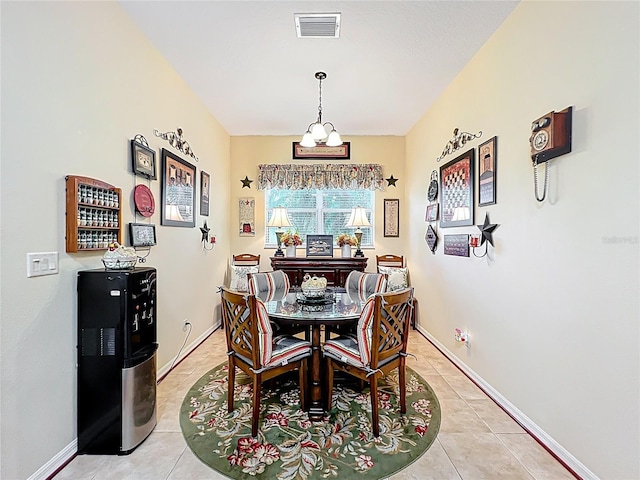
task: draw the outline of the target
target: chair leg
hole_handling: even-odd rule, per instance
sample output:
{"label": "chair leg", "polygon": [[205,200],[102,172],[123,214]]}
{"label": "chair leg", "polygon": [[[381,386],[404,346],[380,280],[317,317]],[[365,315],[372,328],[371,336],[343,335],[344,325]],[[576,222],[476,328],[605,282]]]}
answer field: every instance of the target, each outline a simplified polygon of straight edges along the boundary
{"label": "chair leg", "polygon": [[299,369],[299,377],[300,399],[300,404],[302,412],[307,410],[306,402],[307,390],[307,382],[306,382],[308,371],[307,362],[306,358],[302,360],[301,365]]}
{"label": "chair leg", "polygon": [[228,363],[229,367],[228,376],[228,413],[232,412],[234,408],[234,400],[235,378],[235,363],[233,358],[230,355]]}
{"label": "chair leg", "polygon": [[330,411],[332,407],[333,382],[334,380],[334,371],[332,361],[328,356],[327,358],[326,367],[326,384],[325,382],[327,404],[325,410]]}
{"label": "chair leg", "polygon": [[252,414],[252,438],[257,436],[258,425],[260,413],[261,386],[262,383],[261,374],[254,375],[253,384]]}
{"label": "chair leg", "polygon": [[404,362],[404,358],[400,360],[399,371],[399,378],[400,400],[400,413],[405,414],[407,409],[406,408],[406,371]]}
{"label": "chair leg", "polygon": [[369,385],[370,383],[371,403],[373,433],[375,437],[379,437],[379,420],[378,401],[377,374],[370,375]]}

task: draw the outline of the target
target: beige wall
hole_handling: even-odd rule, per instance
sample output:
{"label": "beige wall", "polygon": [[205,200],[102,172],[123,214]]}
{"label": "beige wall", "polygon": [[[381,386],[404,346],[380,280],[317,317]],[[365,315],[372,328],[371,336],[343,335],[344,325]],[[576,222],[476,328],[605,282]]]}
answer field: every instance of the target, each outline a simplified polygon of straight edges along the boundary
{"label": "beige wall", "polygon": [[[639,71],[638,2],[531,2],[522,2],[407,136],[406,193],[411,213],[405,247],[421,307],[420,327],[572,465],[586,478],[627,480],[640,477],[638,461],[640,413],[638,340],[639,336],[639,148],[638,141]],[[483,259],[429,254],[424,241],[423,207],[429,172],[455,156],[436,162],[454,127],[471,132],[483,131],[482,138],[471,143],[471,148],[497,135],[497,204],[476,210],[476,224],[482,223],[486,212],[499,226],[494,232],[495,245]],[[573,104],[573,152],[551,161],[549,198],[541,204],[535,200],[528,140],[532,121],[552,110],[559,110]],[[456,326],[471,332],[470,349],[453,342]],[[438,235],[479,232],[475,227],[439,228]]]}
{"label": "beige wall", "polygon": [[[153,129],[165,131],[181,128],[200,160],[195,166],[212,174],[212,209],[207,221],[212,230],[224,233],[229,223],[229,136],[133,24],[117,2],[2,2],[2,23],[1,260],[1,460],[1,479],[27,479],[48,462],[67,458],[75,452],[76,426],[76,271],[102,267],[100,253],[65,254],[65,174],[75,174],[103,180],[123,189],[123,223],[143,220],[135,217],[131,199],[134,184],[147,182],[131,175],[129,140],[139,133],[145,136],[155,151],[172,146],[153,135]],[[160,226],[160,180],[149,183],[156,200],[156,212],[150,220],[157,225],[158,245],[152,248],[146,263],[158,269],[158,367],[165,370],[184,342],[183,319],[187,318],[194,326],[186,347],[213,328],[216,303],[215,286],[221,283],[229,250],[229,236],[222,234],[213,251],[202,252],[199,229]],[[26,252],[59,251],[60,271],[58,275],[26,278]],[[198,227],[204,218],[197,216]]]}
{"label": "beige wall", "polygon": [[[248,136],[231,138],[231,209],[230,216],[232,224],[230,235],[232,243],[232,253],[260,253],[262,270],[271,270],[269,258],[274,252],[274,248],[264,249],[265,215],[264,192],[257,189],[258,164],[269,164],[324,163],[316,160],[292,160],[292,141],[300,141],[301,136],[289,137]],[[351,142],[351,157],[349,161],[335,160],[331,162],[352,163],[373,163],[382,165],[384,177],[388,178],[392,175],[399,180],[394,187],[388,187],[384,181],[385,191],[376,191],[375,218],[376,226],[375,249],[364,249],[365,256],[369,258],[367,270],[375,272],[375,254],[392,253],[402,255],[407,231],[408,208],[404,200],[407,179],[404,173],[404,138],[391,136],[369,137],[352,137],[344,136],[344,141]],[[256,201],[256,237],[239,237],[239,224],[238,199],[242,197],[254,197]],[[400,198],[400,238],[384,237],[382,231],[384,198]],[[241,180],[246,176],[254,181],[250,189],[243,188]]]}
{"label": "beige wall", "polygon": [[[364,253],[404,253],[420,303],[420,328],[585,478],[628,479],[640,477],[637,460],[640,413],[638,340],[639,292],[638,91],[638,4],[634,2],[523,2],[405,138],[344,137],[352,143],[352,163],[383,163],[385,177],[393,174],[399,185],[376,194],[376,222],[381,226],[383,197],[401,199],[401,237],[392,240],[376,232],[376,250]],[[167,146],[151,132],[181,127],[201,160],[196,166],[212,175],[212,209],[207,221],[219,244],[210,252],[202,252],[199,229],[162,227],[157,213],[151,220],[157,225],[159,242],[147,261],[159,269],[159,367],[165,369],[180,349],[184,317],[195,325],[187,346],[212,329],[217,301],[213,288],[223,281],[230,252],[259,252],[267,259],[274,250],[263,250],[264,206],[261,191],[241,188],[244,175],[256,181],[258,163],[291,163],[291,142],[300,137],[229,137],[118,7],[113,2],[2,2],[1,275],[1,478],[29,478],[74,454],[75,426],[75,274],[80,269],[100,267],[100,254],[64,254],[64,175],[77,174],[105,180],[130,193],[136,181],[129,171],[129,139],[142,132],[156,150]],[[476,211],[476,224],[489,212],[497,228],[495,249],[483,259],[431,255],[425,243],[425,195],[430,174],[453,128],[484,132],[482,140],[498,135],[498,204]],[[550,198],[541,205],[534,200],[528,141],[530,122],[546,112],[574,105],[574,152],[552,161]],[[36,251],[60,251],[60,275],[27,279],[25,273],[25,254]],[[256,237],[238,237],[238,197],[256,197]],[[453,342],[454,327],[468,328],[472,336],[469,350]],[[130,197],[125,195],[124,223],[135,219]],[[439,229],[439,234],[475,232],[473,227]],[[150,184],[158,203],[161,190],[157,181]]]}

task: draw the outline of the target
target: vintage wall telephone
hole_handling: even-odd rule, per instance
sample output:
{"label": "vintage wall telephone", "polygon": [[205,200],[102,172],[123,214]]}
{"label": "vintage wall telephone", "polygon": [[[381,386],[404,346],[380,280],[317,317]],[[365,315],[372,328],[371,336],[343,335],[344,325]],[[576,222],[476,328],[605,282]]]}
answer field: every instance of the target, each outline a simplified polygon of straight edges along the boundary
{"label": "vintage wall telephone", "polygon": [[553,111],[534,121],[531,127],[531,136],[529,140],[531,147],[531,157],[533,162],[534,174],[534,183],[536,199],[540,202],[544,201],[548,187],[549,171],[548,165],[545,165],[545,179],[542,197],[538,192],[538,181],[537,166],[561,155],[571,152],[572,128],[572,107],[570,106],[556,113]]}

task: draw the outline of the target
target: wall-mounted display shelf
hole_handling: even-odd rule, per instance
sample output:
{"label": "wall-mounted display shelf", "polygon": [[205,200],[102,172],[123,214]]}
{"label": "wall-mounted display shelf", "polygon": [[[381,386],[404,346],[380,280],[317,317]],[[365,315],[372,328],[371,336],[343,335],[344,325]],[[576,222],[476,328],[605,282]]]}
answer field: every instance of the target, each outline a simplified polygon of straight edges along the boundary
{"label": "wall-mounted display shelf", "polygon": [[81,176],[67,175],[66,180],[66,253],[75,253],[80,251],[101,250],[107,249],[110,243],[115,242],[122,243],[121,230],[121,204],[122,194],[121,189],[99,180]]}

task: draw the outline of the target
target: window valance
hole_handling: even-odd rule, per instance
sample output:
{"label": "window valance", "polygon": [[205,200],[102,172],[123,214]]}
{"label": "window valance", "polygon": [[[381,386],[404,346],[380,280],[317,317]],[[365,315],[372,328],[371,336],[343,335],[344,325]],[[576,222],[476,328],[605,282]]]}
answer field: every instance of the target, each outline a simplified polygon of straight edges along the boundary
{"label": "window valance", "polygon": [[384,190],[382,166],[377,164],[323,164],[305,165],[283,164],[259,164],[258,190],[274,188],[285,189],[353,189]]}

